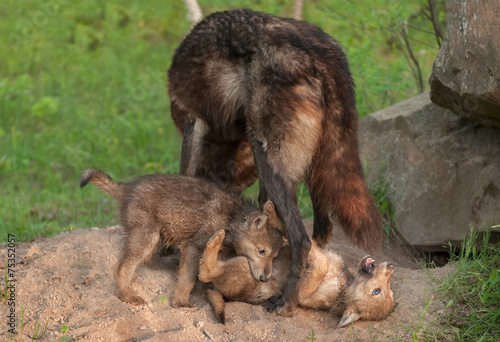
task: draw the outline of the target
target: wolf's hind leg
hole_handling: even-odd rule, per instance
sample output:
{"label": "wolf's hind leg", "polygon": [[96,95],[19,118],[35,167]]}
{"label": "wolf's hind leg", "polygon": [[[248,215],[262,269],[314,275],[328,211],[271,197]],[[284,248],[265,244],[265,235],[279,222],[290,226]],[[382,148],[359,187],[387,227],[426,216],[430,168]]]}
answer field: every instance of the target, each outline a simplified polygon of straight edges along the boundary
{"label": "wolf's hind leg", "polygon": [[304,271],[307,258],[311,246],[311,242],[306,232],[298,210],[296,192],[296,186],[290,181],[285,180],[281,174],[275,171],[275,169],[268,159],[262,143],[252,137],[251,141],[259,176],[259,182],[262,184],[267,196],[259,197],[260,201],[267,197],[273,202],[277,213],[286,229],[287,237],[292,250],[290,271],[284,291],[281,297],[278,301],[267,307],[268,311],[275,311],[282,316],[290,315],[298,303],[298,286],[299,280]]}
{"label": "wolf's hind leg", "polygon": [[178,281],[175,288],[172,303],[172,307],[192,307],[192,306],[189,300],[190,294],[193,288],[198,275],[199,263],[200,254],[196,246],[190,245],[189,243],[180,247],[180,252],[181,256],[179,270]]}

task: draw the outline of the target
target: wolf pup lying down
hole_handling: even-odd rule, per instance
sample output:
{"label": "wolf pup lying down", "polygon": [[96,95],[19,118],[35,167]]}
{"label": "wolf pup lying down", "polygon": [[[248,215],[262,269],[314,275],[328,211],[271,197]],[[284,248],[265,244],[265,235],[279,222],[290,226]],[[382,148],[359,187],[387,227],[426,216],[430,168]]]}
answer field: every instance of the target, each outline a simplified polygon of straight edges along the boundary
{"label": "wolf pup lying down", "polygon": [[179,275],[172,302],[172,307],[190,306],[189,297],[198,275],[199,261],[209,239],[214,233],[222,228],[227,237],[222,246],[223,251],[242,256],[247,264],[247,269],[257,282],[268,280],[272,272],[272,261],[284,241],[278,229],[278,222],[272,202],[266,203],[262,213],[235,195],[230,194],[203,180],[177,175],[149,175],[141,177],[129,183],[115,183],[110,176],[100,170],[92,169],[83,172],[81,179],[81,187],[92,183],[112,196],[120,205],[120,218],[125,234],[125,241],[122,258],[119,263],[116,275],[119,294],[123,301],[136,305],[141,305],[147,303],[133,291],[130,286],[136,267],[142,262],[150,264],[159,259],[158,249],[161,245],[178,247],[180,251]]}
{"label": "wolf pup lying down", "polygon": [[[307,261],[305,271],[299,281],[298,304],[304,308],[327,309],[343,315],[339,324],[339,328],[360,319],[367,320],[382,320],[394,309],[394,300],[390,285],[395,265],[386,262],[376,266],[373,259],[368,255],[361,260],[357,274],[347,268],[341,256],[332,251],[321,249],[313,242]],[[225,235],[224,231],[220,229],[209,241],[200,261],[199,279],[204,282],[212,282],[214,289],[210,289],[208,293],[209,300],[219,322],[224,323],[225,318],[224,309],[224,298],[230,301],[241,301],[257,304],[263,303],[269,299],[274,300],[283,293],[290,270],[291,254],[290,247],[286,243],[274,260],[272,276],[267,282],[259,282],[252,278],[247,261],[242,257],[235,257],[224,261],[217,258],[219,250],[224,240]]]}

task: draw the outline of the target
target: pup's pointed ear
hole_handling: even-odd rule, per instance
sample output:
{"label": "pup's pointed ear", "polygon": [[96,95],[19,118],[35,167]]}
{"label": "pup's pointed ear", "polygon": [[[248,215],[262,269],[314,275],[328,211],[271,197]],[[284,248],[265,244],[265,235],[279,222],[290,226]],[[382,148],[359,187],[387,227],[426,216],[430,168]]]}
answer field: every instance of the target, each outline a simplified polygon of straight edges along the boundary
{"label": "pup's pointed ear", "polygon": [[251,229],[249,230],[256,229],[260,229],[266,226],[266,224],[268,220],[268,216],[264,214],[260,214],[262,215],[259,215],[253,219],[251,224],[249,228]]}
{"label": "pup's pointed ear", "polygon": [[284,226],[282,222],[279,218],[275,210],[275,206],[271,200],[268,200],[263,206],[263,213],[267,215],[268,217],[269,224],[274,227],[278,229],[278,230],[282,235],[286,236],[286,231]]}
{"label": "pup's pointed ear", "polygon": [[347,308],[344,313],[338,325],[339,328],[343,327],[360,319],[361,318],[359,314],[358,314],[353,310],[349,308]]}

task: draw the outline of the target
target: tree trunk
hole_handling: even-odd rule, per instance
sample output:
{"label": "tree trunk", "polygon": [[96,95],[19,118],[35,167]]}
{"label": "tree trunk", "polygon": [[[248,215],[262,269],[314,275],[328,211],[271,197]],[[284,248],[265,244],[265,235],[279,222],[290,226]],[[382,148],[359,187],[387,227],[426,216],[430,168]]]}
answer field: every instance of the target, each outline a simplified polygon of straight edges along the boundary
{"label": "tree trunk", "polygon": [[303,16],[303,14],[304,0],[295,0],[295,4],[294,19],[298,20],[302,20]]}
{"label": "tree trunk", "polygon": [[187,17],[193,26],[200,21],[203,17],[203,15],[200,7],[197,1],[198,0],[184,0],[185,3],[187,8]]}

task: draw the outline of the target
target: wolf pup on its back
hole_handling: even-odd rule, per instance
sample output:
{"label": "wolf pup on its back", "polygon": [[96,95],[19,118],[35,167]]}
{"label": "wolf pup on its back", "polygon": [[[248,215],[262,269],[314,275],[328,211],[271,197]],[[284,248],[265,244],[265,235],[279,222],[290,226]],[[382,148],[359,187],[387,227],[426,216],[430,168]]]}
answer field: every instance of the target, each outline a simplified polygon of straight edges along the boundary
{"label": "wolf pup on its back", "polygon": [[[390,284],[394,269],[394,264],[386,262],[376,266],[373,259],[368,255],[361,260],[357,273],[347,268],[341,256],[332,251],[319,248],[313,243],[308,257],[306,270],[299,281],[299,305],[308,308],[330,310],[337,314],[343,314],[338,327],[344,326],[360,319],[367,320],[382,320],[394,309],[394,299]],[[225,319],[224,306],[224,298],[231,301],[243,301],[255,304],[262,303],[269,299],[282,293],[290,267],[290,248],[286,243],[282,248],[273,263],[273,273],[268,282],[264,283],[255,281],[252,277],[244,257],[235,257],[224,261],[218,259],[219,249],[224,239],[224,231],[220,229],[209,241],[200,262],[200,269],[199,280],[206,282],[212,282],[214,289],[209,290],[209,300],[219,322],[224,323]]]}
{"label": "wolf pup on its back", "polygon": [[328,215],[333,214],[353,242],[369,251],[379,249],[384,241],[381,219],[363,177],[357,144],[358,116],[355,104],[354,83],[349,71],[347,60],[338,43],[316,26],[288,18],[279,18],[263,13],[240,9],[212,14],[196,25],[177,49],[168,73],[172,118],[183,135],[180,173],[209,179],[237,193],[241,192],[258,178],[260,186],[259,201],[261,205],[270,198],[287,231],[288,240],[292,248],[291,272],[282,299],[269,309],[285,314],[297,305],[297,283],[303,271],[311,245],[300,217],[297,205],[296,187],[299,182],[305,181],[310,191],[314,213],[314,238],[321,248],[331,237],[332,225]]}
{"label": "wolf pup on its back", "polygon": [[117,283],[120,296],[123,301],[136,305],[141,305],[147,303],[129,287],[136,268],[142,262],[149,263],[159,258],[158,249],[161,244],[178,247],[181,255],[178,280],[173,296],[172,307],[190,306],[189,296],[198,275],[199,260],[211,236],[220,229],[224,229],[229,238],[222,248],[227,252],[246,257],[253,277],[258,281],[267,281],[272,273],[272,261],[284,241],[278,229],[280,224],[271,202],[265,204],[262,213],[237,196],[228,193],[205,181],[184,176],[164,175],[149,175],[141,177],[129,183],[115,183],[110,176],[100,170],[92,169],[83,172],[81,179],[81,188],[90,182],[111,195],[120,205],[120,218],[125,234],[125,241],[122,258],[117,268]]}

